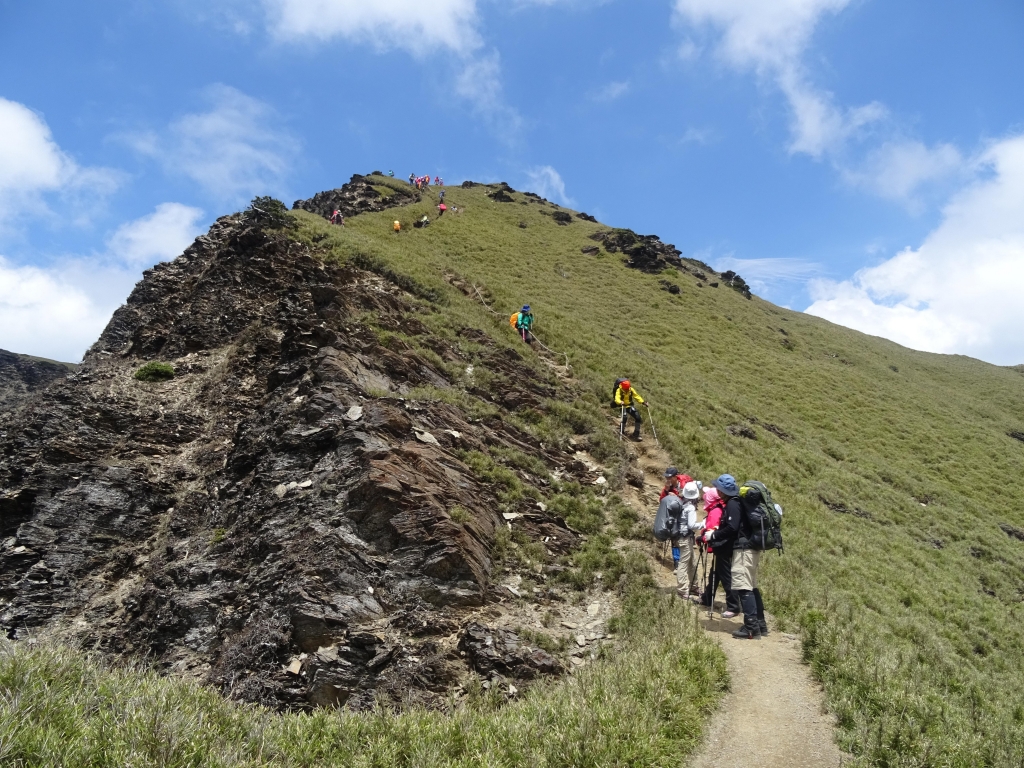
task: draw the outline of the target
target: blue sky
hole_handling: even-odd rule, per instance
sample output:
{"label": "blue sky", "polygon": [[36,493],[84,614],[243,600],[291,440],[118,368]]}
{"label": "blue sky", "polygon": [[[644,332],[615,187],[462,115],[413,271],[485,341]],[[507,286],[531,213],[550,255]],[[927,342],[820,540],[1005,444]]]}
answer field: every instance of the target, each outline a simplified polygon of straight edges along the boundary
{"label": "blue sky", "polygon": [[1001,364],[1024,363],[1024,304],[1010,287],[1024,282],[1024,8],[1018,0],[981,3],[865,0],[389,0],[204,0],[57,2],[0,0],[0,348],[77,361],[149,265],[173,257],[216,217],[241,208],[256,194],[274,194],[289,203],[373,169],[439,174],[449,182],[502,180],[642,233],[654,234],[720,269],[734,268],[770,300],[923,350],[967,354]]}

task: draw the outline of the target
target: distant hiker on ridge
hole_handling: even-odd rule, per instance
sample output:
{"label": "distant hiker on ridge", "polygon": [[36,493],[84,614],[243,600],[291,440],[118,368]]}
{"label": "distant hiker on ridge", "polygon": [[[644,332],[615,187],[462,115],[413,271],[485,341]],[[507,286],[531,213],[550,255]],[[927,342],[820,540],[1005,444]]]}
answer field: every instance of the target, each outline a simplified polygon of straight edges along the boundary
{"label": "distant hiker on ridge", "polygon": [[633,439],[638,442],[642,440],[641,433],[642,418],[636,404],[644,405],[644,399],[632,386],[628,378],[618,381],[614,396],[614,404],[623,408],[620,426],[620,430],[624,430],[630,416],[634,419]]}
{"label": "distant hiker on ridge", "polygon": [[332,224],[344,226],[344,217],[340,209],[335,209],[332,213],[330,219],[330,223]]}

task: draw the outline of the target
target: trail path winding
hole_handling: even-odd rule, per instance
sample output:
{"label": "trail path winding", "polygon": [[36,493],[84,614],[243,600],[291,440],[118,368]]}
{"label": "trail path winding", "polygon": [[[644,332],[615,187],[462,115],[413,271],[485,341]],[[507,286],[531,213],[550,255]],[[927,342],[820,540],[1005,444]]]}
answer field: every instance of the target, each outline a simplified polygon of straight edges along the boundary
{"label": "trail path winding", "polygon": [[[689,764],[695,768],[838,768],[848,760],[835,744],[833,718],[826,713],[823,693],[801,660],[800,640],[797,636],[773,630],[768,637],[756,642],[733,639],[730,633],[739,626],[740,621],[720,619],[721,601],[712,620],[705,609],[700,612],[701,621],[706,631],[719,641],[728,660],[731,688],[724,698],[718,711],[712,716],[703,746]],[[646,519],[653,520],[663,470],[671,463],[667,454],[651,442],[635,445],[639,466],[644,471],[645,485],[643,490],[632,489],[626,494]],[[664,590],[675,592],[675,580],[671,570],[671,560],[661,557],[660,547],[651,549],[657,581]]]}

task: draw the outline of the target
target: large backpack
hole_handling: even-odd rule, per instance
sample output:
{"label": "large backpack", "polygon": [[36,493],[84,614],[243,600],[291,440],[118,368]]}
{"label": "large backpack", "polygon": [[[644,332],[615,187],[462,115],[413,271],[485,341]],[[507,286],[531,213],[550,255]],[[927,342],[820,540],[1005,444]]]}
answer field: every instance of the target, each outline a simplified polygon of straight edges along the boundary
{"label": "large backpack", "polygon": [[516,328],[518,321],[520,313],[517,311],[510,316],[509,322],[511,327]]}
{"label": "large backpack", "polygon": [[659,541],[665,541],[680,534],[685,526],[685,504],[677,495],[669,493],[662,499],[657,512],[653,527],[653,535]]}
{"label": "large backpack", "polygon": [[615,400],[615,395],[618,390],[621,383],[628,380],[627,378],[617,378],[613,387],[612,392],[611,402],[613,407],[616,405]]}
{"label": "large backpack", "polygon": [[739,488],[739,495],[745,512],[750,523],[751,533],[749,541],[749,548],[755,550],[766,550],[774,548],[783,551],[781,528],[782,516],[780,507],[774,503],[769,491],[763,483],[755,480],[748,480]]}

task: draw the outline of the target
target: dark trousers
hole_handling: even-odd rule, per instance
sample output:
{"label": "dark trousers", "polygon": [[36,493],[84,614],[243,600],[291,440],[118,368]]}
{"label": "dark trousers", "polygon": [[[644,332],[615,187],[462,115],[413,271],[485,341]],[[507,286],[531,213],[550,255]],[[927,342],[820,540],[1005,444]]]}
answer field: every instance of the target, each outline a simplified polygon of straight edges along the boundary
{"label": "dark trousers", "polygon": [[706,606],[712,606],[717,587],[721,585],[725,593],[726,601],[726,609],[739,613],[741,608],[739,596],[733,591],[732,586],[731,569],[732,551],[716,552],[714,558],[714,567],[711,578],[702,597],[702,604]]}
{"label": "dark trousers", "polygon": [[639,436],[641,428],[642,418],[638,409],[634,404],[626,408],[622,416],[622,426],[624,430],[630,416],[634,419],[634,436]]}
{"label": "dark trousers", "polygon": [[767,628],[761,594],[759,589],[755,588],[754,590],[740,590],[738,594],[744,617],[744,626],[754,634],[763,634],[767,632]]}

